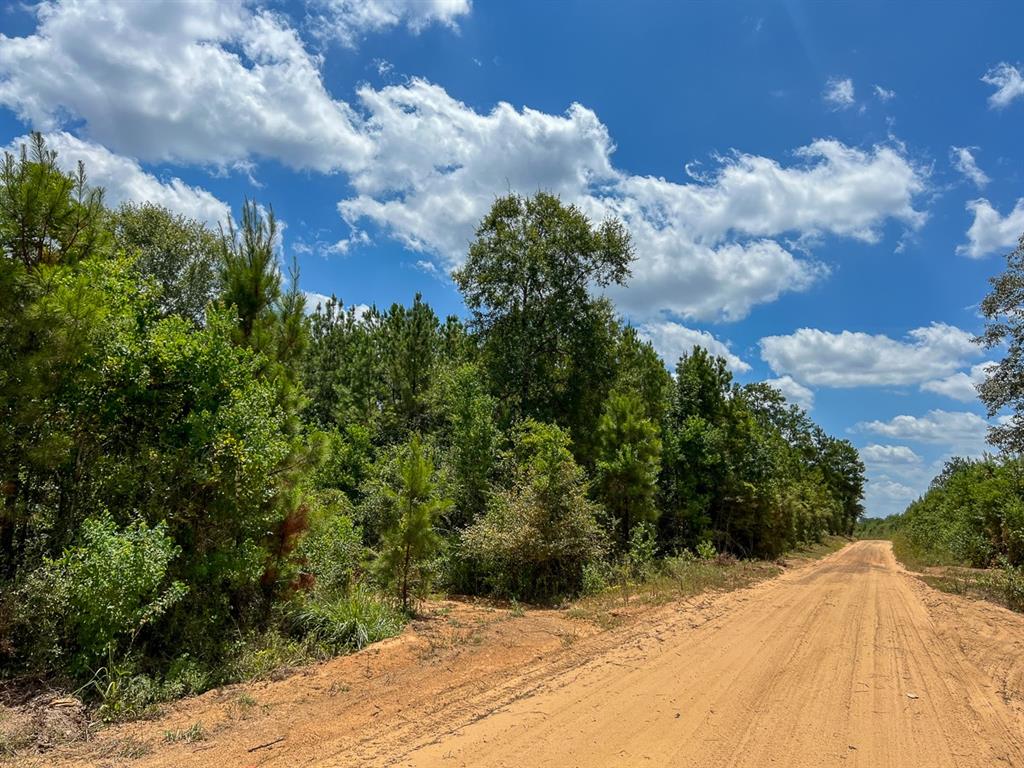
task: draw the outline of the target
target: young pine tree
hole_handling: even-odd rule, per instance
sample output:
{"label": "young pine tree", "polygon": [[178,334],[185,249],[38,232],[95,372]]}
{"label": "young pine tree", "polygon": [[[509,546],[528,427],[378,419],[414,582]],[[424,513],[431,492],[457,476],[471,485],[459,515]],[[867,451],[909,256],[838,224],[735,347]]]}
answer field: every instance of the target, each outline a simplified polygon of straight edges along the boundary
{"label": "young pine tree", "polygon": [[632,531],[639,523],[653,523],[658,513],[654,501],[660,467],[661,443],[657,426],[645,416],[642,402],[636,394],[612,392],[598,426],[598,446],[597,470],[599,494],[614,527],[614,537],[623,550],[628,548]]}
{"label": "young pine tree", "polygon": [[400,486],[396,489],[388,489],[388,494],[397,510],[397,517],[392,527],[384,535],[379,563],[383,577],[397,589],[404,610],[408,611],[413,590],[426,588],[427,576],[424,566],[427,560],[439,550],[441,540],[434,527],[437,518],[449,504],[448,500],[440,498],[435,488],[433,477],[435,469],[430,459],[426,456],[419,435],[414,435],[407,448],[400,470]]}

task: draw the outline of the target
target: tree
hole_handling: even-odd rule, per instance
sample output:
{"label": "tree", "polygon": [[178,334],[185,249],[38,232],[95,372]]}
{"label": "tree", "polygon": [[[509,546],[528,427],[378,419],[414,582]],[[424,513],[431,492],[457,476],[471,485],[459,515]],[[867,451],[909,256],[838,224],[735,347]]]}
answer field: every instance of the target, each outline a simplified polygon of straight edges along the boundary
{"label": "tree", "polygon": [[384,535],[379,563],[382,574],[389,583],[396,585],[403,609],[408,611],[411,595],[416,588],[426,588],[428,574],[424,567],[426,561],[438,551],[441,541],[434,528],[437,517],[450,505],[450,501],[438,497],[433,478],[435,470],[429,458],[425,456],[420,436],[414,435],[407,446],[400,470],[401,484],[397,489],[389,489],[389,495],[397,511],[395,523]]}
{"label": "tree", "polygon": [[[607,221],[595,228],[575,206],[564,206],[554,195],[539,193],[530,199],[512,195],[498,199],[478,228],[464,266],[452,274],[472,315],[472,325],[480,339],[484,363],[495,392],[505,411],[506,425],[528,417],[574,426],[571,415],[581,414],[580,399],[607,380],[609,371],[593,371],[612,355],[609,344],[596,344],[597,337],[606,335],[608,304],[590,296],[591,288],[625,283],[633,257],[629,234],[618,220]],[[588,411],[594,417],[604,394]]]}
{"label": "tree", "polygon": [[446,527],[451,531],[461,530],[474,521],[484,512],[495,474],[498,448],[501,435],[494,421],[496,402],[487,392],[487,383],[478,367],[468,362],[460,366],[438,372],[431,395],[431,414],[438,440],[444,452],[446,465],[450,471],[454,503],[446,521]]}
{"label": "tree", "polygon": [[619,547],[624,551],[628,548],[633,528],[640,523],[653,523],[657,517],[657,510],[654,502],[660,465],[661,443],[656,425],[644,415],[642,403],[636,394],[613,392],[606,405],[598,427],[599,446],[597,464],[597,485],[600,498],[610,518]]}
{"label": "tree", "polygon": [[116,247],[137,256],[136,263],[143,279],[154,279],[160,290],[160,309],[165,314],[177,314],[201,324],[208,303],[217,296],[221,276],[222,244],[218,235],[199,222],[150,203],[138,204],[126,203],[113,213],[111,224]]}
{"label": "tree", "polygon": [[1009,422],[989,428],[989,441],[1008,453],[1017,454],[1024,452],[1024,310],[1024,235],[1022,235],[1016,249],[1006,256],[1006,269],[1004,273],[990,279],[992,290],[981,302],[980,309],[986,321],[985,332],[976,340],[988,349],[1006,345],[1006,353],[1002,360],[990,370],[978,390],[990,418],[996,416],[1003,408],[1010,408],[1013,412]]}

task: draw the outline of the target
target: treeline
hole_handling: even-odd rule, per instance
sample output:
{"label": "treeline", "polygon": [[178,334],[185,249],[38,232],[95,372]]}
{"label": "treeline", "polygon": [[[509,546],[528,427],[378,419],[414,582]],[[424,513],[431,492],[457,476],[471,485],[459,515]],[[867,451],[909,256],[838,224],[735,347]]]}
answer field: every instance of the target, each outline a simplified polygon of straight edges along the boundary
{"label": "treeline", "polygon": [[864,537],[903,538],[918,559],[938,564],[956,564],[981,568],[1024,565],[1024,470],[1019,459],[988,457],[975,460],[955,458],[946,463],[942,472],[933,479],[926,493],[908,506],[904,512],[884,519],[865,519],[857,531]]}
{"label": "treeline", "polygon": [[59,676],[101,696],[112,717],[142,703],[249,675],[294,653],[333,653],[398,631],[404,614],[430,589],[548,601],[600,588],[623,562],[712,547],[744,557],[773,557],[796,543],[852,530],[862,511],[863,467],[852,444],[829,436],[767,384],[738,385],[721,360],[696,347],[668,373],[652,347],[619,319],[600,289],[627,281],[634,256],[628,233],[616,220],[594,227],[579,211],[546,194],[500,198],[480,225],[463,266],[453,274],[469,311],[468,321],[438,315],[418,296],[408,305],[362,311],[333,299],[309,314],[295,269],[284,275],[274,214],[247,202],[239,223],[217,232],[151,204],[109,209],[84,175],[61,173],[52,154],[37,136],[31,148],[5,159],[0,176],[0,663],[4,676]]}
{"label": "treeline", "polygon": [[1024,235],[1015,250],[1006,256],[1006,271],[990,279],[992,289],[979,306],[986,322],[985,331],[976,341],[987,349],[1005,349],[1004,358],[989,369],[985,380],[978,387],[979,399],[987,407],[989,417],[1000,417],[989,431],[989,442],[1002,452],[977,459],[955,457],[947,461],[924,495],[910,504],[904,512],[881,519],[865,519],[856,528],[860,537],[893,539],[896,555],[913,566],[946,565],[991,569],[987,574],[953,582],[958,590],[968,584],[986,595],[997,595],[1015,609],[1024,610],[1024,466],[1021,456],[1024,440],[1024,315],[1021,309],[1024,292]]}

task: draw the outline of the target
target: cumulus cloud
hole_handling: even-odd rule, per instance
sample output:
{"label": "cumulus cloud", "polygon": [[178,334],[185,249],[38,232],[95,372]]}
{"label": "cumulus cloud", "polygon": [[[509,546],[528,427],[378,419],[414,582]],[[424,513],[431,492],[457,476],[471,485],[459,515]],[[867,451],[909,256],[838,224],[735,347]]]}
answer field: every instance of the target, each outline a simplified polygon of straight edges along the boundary
{"label": "cumulus cloud", "polygon": [[893,464],[900,465],[919,465],[923,459],[908,446],[892,445],[871,444],[858,450],[865,463],[887,465]]}
{"label": "cumulus cloud", "polygon": [[849,78],[830,78],[827,82],[823,97],[827,103],[831,105],[833,109],[839,110],[849,108],[855,104],[855,94],[853,81]]}
{"label": "cumulus cloud", "polygon": [[[38,5],[38,28],[26,37],[0,36],[0,102],[42,129],[73,125],[85,138],[143,162],[168,162],[248,169],[260,158],[272,158],[292,168],[343,173],[354,194],[338,203],[341,216],[352,225],[352,235],[336,244],[338,253],[369,242],[364,222],[448,268],[462,259],[475,226],[495,198],[511,189],[528,195],[542,188],[576,204],[592,218],[620,217],[633,233],[639,255],[629,289],[610,291],[622,310],[639,320],[657,319],[666,311],[688,320],[737,320],[786,292],[805,290],[829,271],[806,252],[823,235],[878,242],[888,221],[918,229],[926,218],[915,202],[926,187],[926,171],[912,163],[897,143],[855,148],[834,140],[817,140],[797,150],[788,162],[737,152],[721,157],[709,173],[688,183],[626,173],[613,166],[614,142],[595,112],[577,103],[558,115],[501,103],[482,113],[451,97],[443,88],[420,79],[383,88],[361,87],[353,104],[333,99],[322,83],[320,58],[310,53],[284,16],[240,2],[177,4],[79,2]],[[315,12],[339,12],[352,34],[401,24],[415,31],[430,23],[451,24],[469,10],[466,2],[376,0],[371,4],[326,0]]]}
{"label": "cumulus cloud", "polygon": [[1004,62],[991,68],[981,77],[982,81],[996,88],[995,92],[990,95],[988,100],[990,108],[1004,108],[1016,99],[1024,96],[1024,74],[1021,69],[1008,63]]}
{"label": "cumulus cloud", "polygon": [[870,478],[865,487],[864,506],[869,516],[876,517],[884,517],[901,512],[921,494],[913,488],[906,484],[884,477]]}
{"label": "cumulus cloud", "polygon": [[640,337],[650,342],[669,368],[673,369],[681,356],[691,353],[695,346],[700,346],[710,353],[725,359],[729,368],[735,373],[742,373],[750,370],[750,365],[732,352],[727,343],[721,341],[708,332],[690,328],[671,321],[656,321],[643,324],[636,329]]}
{"label": "cumulus cloud", "polygon": [[896,340],[887,336],[847,331],[833,333],[804,327],[789,335],[764,337],[760,342],[761,356],[777,374],[787,374],[804,383],[827,387],[896,386],[919,383],[949,375],[961,367],[967,359],[980,353],[970,333],[945,323],[933,323],[928,326],[911,330],[905,340]]}
{"label": "cumulus cloud", "polygon": [[427,27],[437,23],[455,29],[459,18],[471,12],[470,0],[318,0],[313,3],[312,24],[318,35],[335,38],[345,46],[354,47],[367,33],[384,31],[399,26],[404,26],[412,32],[417,34]]}
{"label": "cumulus cloud", "polygon": [[954,168],[980,189],[987,185],[991,180],[978,166],[972,150],[978,149],[975,147],[957,147],[951,147],[951,158]]}
{"label": "cumulus cloud", "polygon": [[[107,204],[115,206],[123,202],[152,202],[215,227],[225,222],[230,216],[229,206],[204,189],[187,184],[178,178],[162,180],[143,170],[135,160],[114,154],[102,146],[81,140],[65,132],[56,132],[45,135],[47,146],[57,152],[57,165],[67,172],[75,172],[80,161],[84,164],[90,185],[104,187]],[[6,147],[6,151],[16,154],[21,151],[21,147],[29,145],[30,137],[23,136],[14,140]]]}
{"label": "cumulus cloud", "polygon": [[943,378],[925,382],[921,386],[922,390],[936,393],[963,402],[971,402],[978,399],[977,387],[986,379],[989,369],[997,364],[991,362],[976,364],[968,372],[960,371]]}
{"label": "cumulus cloud", "polygon": [[814,398],[814,394],[812,390],[796,381],[791,377],[787,375],[777,378],[765,380],[765,383],[770,385],[777,389],[785,396],[788,401],[797,405],[806,410],[810,410],[813,406]]}
{"label": "cumulus cloud", "polygon": [[253,11],[238,1],[198,3],[105,2],[84,0],[36,6],[39,24],[34,34],[24,37],[0,36],[0,102],[43,131],[57,128],[69,117],[81,121],[87,137],[121,153],[146,161],[162,161],[226,166],[255,157],[273,157],[292,167],[327,171],[357,168],[369,152],[369,139],[359,131],[358,120],[346,103],[332,99],[323,86],[318,59],[307,52],[297,33],[279,16],[267,10]]}
{"label": "cumulus cloud", "polygon": [[966,209],[975,216],[967,234],[968,242],[957,247],[957,253],[976,259],[994,253],[1006,251],[1015,247],[1024,230],[1024,198],[1018,199],[1014,208],[1005,217],[1000,215],[987,199],[982,198],[966,202]]}
{"label": "cumulus cloud", "polygon": [[951,412],[935,408],[923,416],[899,415],[888,421],[877,420],[858,423],[855,427],[856,431],[874,434],[892,439],[947,446],[951,453],[963,456],[977,456],[985,451],[985,441],[989,425],[982,417],[970,412]]}
{"label": "cumulus cloud", "polygon": [[375,149],[373,159],[351,179],[357,194],[340,202],[339,212],[353,226],[368,218],[411,249],[437,256],[450,267],[462,260],[476,224],[496,197],[510,189],[528,193],[545,188],[576,204],[593,219],[618,216],[632,232],[639,256],[628,290],[612,290],[613,298],[631,315],[650,318],[665,309],[688,319],[741,319],[757,304],[772,301],[786,291],[803,290],[828,271],[822,264],[796,255],[772,238],[789,232],[806,239],[828,234],[877,243],[884,221],[895,218],[911,228],[920,227],[926,216],[914,207],[915,197],[924,190],[924,174],[897,147],[881,145],[865,150],[822,139],[796,151],[797,162],[787,167],[773,159],[736,152],[720,160],[718,167],[695,182],[682,184],[655,177],[628,175],[617,170],[610,159],[615,145],[596,113],[576,103],[560,116],[500,103],[488,113],[478,113],[433,84],[415,78],[406,84],[358,91]]}

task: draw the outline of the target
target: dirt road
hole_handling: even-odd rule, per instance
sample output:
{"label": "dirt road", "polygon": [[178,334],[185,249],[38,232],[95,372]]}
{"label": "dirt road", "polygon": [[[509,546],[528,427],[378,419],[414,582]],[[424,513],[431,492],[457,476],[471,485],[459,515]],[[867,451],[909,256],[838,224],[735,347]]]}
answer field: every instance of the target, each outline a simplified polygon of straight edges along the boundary
{"label": "dirt road", "polygon": [[[489,652],[510,654],[515,663],[500,676],[478,680],[472,663],[396,669],[383,682],[368,669],[363,697],[349,702],[292,687],[288,703],[247,724],[226,725],[205,743],[162,748],[132,765],[505,767],[703,766],[860,766],[865,767],[1024,766],[1024,721],[1021,698],[1024,623],[1020,616],[991,605],[937,593],[900,569],[885,542],[858,542],[826,558],[748,589],[662,609],[620,630],[592,634],[521,660],[512,641]],[[248,749],[278,736],[283,740],[265,749]],[[182,726],[197,713],[178,714]]]}

